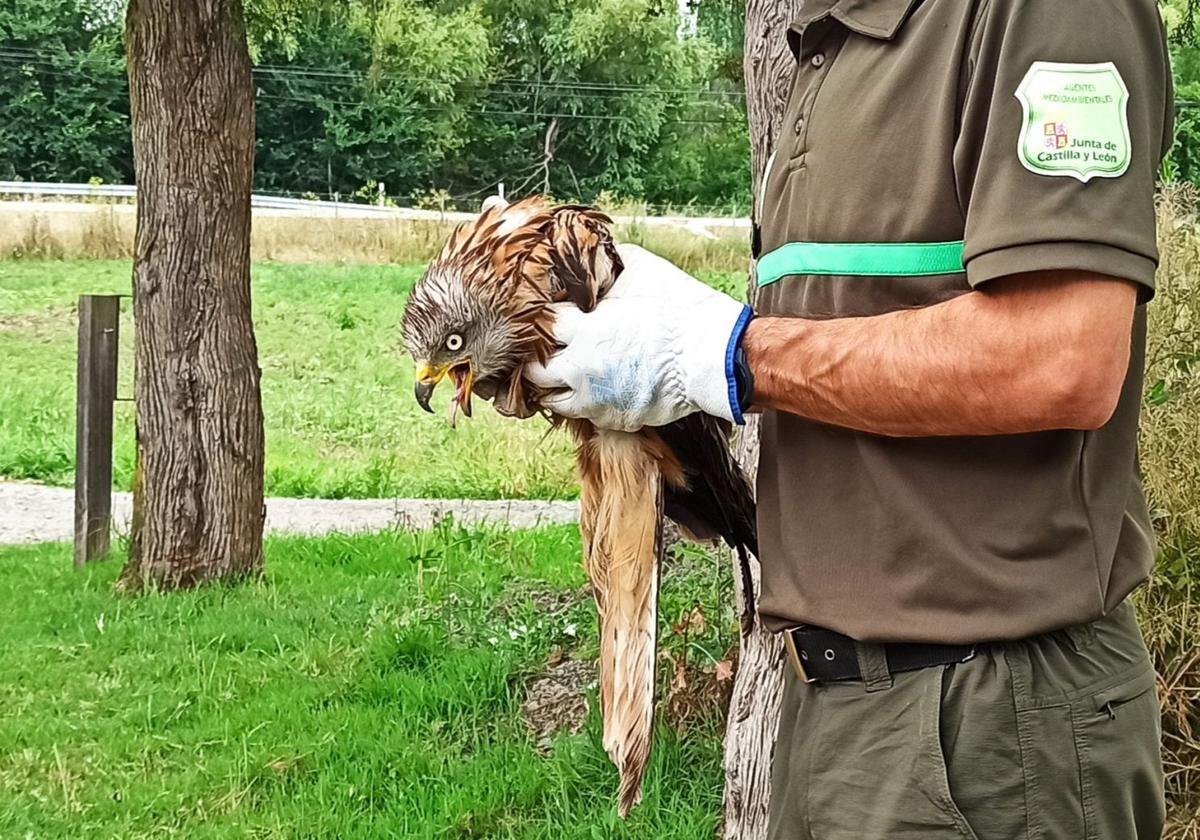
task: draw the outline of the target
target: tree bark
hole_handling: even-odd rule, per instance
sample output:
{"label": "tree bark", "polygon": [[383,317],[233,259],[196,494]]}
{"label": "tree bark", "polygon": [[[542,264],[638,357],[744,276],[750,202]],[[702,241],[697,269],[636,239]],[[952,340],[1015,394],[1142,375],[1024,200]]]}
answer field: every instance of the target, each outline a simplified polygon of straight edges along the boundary
{"label": "tree bark", "polygon": [[250,198],[254,153],[254,88],[240,0],[132,0],[127,10],[126,31],[135,171],[138,191],[134,276],[138,466],[130,557],[119,584],[125,589],[190,587],[203,582],[259,575],[262,569],[264,443],[259,370],[251,314],[250,275]]}
{"label": "tree bark", "polygon": [[[758,840],[765,837],[770,798],[770,770],[782,696],[785,655],[781,640],[761,626],[755,602],[751,627],[743,629],[736,678],[728,715],[725,743],[724,837],[728,840]],[[799,12],[802,0],[746,0],[744,68],[751,147],[755,222],[762,210],[757,201],[766,164],[778,138],[795,61],[786,43],[787,27]],[[751,415],[738,442],[738,458],[752,480],[757,472],[759,449],[759,417]],[[756,557],[750,566],[755,597],[759,590],[760,568]],[[748,299],[753,303],[757,292],[753,270],[748,284]],[[742,592],[741,575],[736,573],[739,609],[749,593]]]}

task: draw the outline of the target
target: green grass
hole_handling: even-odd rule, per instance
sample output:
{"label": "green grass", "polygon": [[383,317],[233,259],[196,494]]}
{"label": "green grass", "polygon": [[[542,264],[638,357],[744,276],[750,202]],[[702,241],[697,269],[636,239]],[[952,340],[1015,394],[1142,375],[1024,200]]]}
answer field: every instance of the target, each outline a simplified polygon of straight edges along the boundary
{"label": "green grass", "polygon": [[[713,837],[721,796],[719,720],[695,723],[681,733],[661,723],[643,802],[624,825],[615,815],[616,775],[603,753],[593,692],[589,721],[580,735],[559,735],[549,756],[538,755],[518,713],[524,686],[557,647],[580,659],[595,654],[595,610],[586,597],[555,617],[536,607],[537,592],[579,591],[578,533],[570,526],[533,532],[466,531],[446,525],[432,532],[267,541],[267,581],[246,586],[131,598],[114,594],[117,560],[77,573],[64,544],[0,549],[0,674],[0,838],[548,838]],[[708,628],[690,641],[667,633],[666,649],[688,647],[700,661],[720,656],[736,633],[726,565],[691,549],[664,578],[664,627],[699,603],[709,614]]]}
{"label": "green grass", "polygon": [[[295,265],[259,263],[254,266],[254,310],[261,365],[267,442],[266,488],[269,495],[335,498],[444,497],[463,498],[570,498],[577,494],[567,436],[546,436],[547,426],[539,420],[519,422],[497,416],[487,404],[453,430],[446,421],[447,389],[439,389],[436,418],[421,411],[412,397],[412,364],[401,348],[399,327],[406,294],[423,270],[422,265]],[[119,261],[54,262],[0,261],[0,476],[59,484],[71,483],[74,459],[75,305],[79,293],[128,293],[130,265]],[[117,406],[114,483],[122,489],[130,487],[134,460],[132,402]],[[121,395],[132,396],[132,318],[126,313],[122,323]],[[732,273],[709,273],[709,281],[735,290],[742,280]]]}

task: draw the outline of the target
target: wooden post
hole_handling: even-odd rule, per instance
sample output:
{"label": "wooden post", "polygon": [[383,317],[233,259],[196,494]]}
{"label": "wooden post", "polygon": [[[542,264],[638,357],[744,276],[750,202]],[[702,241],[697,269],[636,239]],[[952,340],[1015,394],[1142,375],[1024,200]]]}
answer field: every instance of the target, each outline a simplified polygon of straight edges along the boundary
{"label": "wooden post", "polygon": [[110,545],[112,494],[113,411],[116,395],[120,297],[115,295],[82,295],[79,299],[79,325],[77,366],[75,500],[75,565],[79,567],[107,556]]}

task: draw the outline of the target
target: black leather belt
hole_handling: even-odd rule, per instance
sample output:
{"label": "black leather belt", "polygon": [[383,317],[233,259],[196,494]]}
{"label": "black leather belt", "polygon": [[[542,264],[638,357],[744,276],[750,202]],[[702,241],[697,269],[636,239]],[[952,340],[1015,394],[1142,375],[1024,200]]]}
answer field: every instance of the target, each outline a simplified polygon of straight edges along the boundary
{"label": "black leather belt", "polygon": [[[806,626],[785,631],[784,637],[792,665],[806,683],[863,680],[857,652],[858,642],[846,635],[817,627]],[[974,657],[977,648],[972,645],[946,645],[915,643],[880,644],[885,653],[889,672],[898,673],[964,662]]]}

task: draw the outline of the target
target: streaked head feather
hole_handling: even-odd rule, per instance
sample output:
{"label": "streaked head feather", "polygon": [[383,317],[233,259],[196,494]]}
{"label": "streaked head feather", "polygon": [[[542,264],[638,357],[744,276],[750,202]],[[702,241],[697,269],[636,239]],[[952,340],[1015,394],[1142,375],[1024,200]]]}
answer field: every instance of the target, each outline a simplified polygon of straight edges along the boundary
{"label": "streaked head feather", "polygon": [[[592,208],[574,205],[552,207],[544,198],[534,197],[509,205],[494,201],[473,221],[459,225],[411,293],[401,328],[408,351],[416,358],[428,359],[437,351],[447,332],[469,324],[471,328],[472,359],[479,379],[509,379],[526,361],[547,359],[554,351],[552,302],[569,300],[590,311],[620,273],[621,265],[609,230],[612,220]],[[493,391],[510,396],[496,406],[507,413],[528,414],[537,395],[524,393],[528,384],[519,381]]]}

